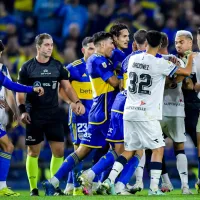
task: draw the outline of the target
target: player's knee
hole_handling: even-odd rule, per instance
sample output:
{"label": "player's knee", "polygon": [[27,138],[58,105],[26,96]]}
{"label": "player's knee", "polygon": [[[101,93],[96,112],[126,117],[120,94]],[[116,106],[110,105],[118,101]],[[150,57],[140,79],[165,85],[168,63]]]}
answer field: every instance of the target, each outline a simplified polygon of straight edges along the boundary
{"label": "player's knee", "polygon": [[54,156],[60,158],[58,157],[63,157],[64,155],[64,149],[62,148],[56,148],[56,150],[55,148],[53,152],[52,152]]}
{"label": "player's knee", "polygon": [[184,143],[182,142],[180,143],[174,142],[174,149],[175,151],[184,150]]}

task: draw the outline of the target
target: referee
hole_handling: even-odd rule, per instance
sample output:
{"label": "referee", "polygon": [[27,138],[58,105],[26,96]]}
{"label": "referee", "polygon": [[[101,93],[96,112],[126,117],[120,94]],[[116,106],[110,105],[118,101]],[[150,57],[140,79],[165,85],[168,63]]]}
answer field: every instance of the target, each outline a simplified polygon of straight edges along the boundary
{"label": "referee", "polygon": [[[40,153],[42,141],[44,140],[44,135],[49,143],[52,153],[51,163],[50,165],[51,177],[55,174],[63,162],[64,150],[64,132],[62,123],[59,117],[58,98],[58,85],[63,88],[68,99],[67,103],[69,103],[72,109],[76,114],[80,115],[84,113],[85,109],[78,98],[68,79],[69,78],[69,74],[65,67],[57,60],[51,57],[53,49],[53,42],[52,37],[48,34],[44,33],[37,36],[35,40],[37,52],[37,56],[24,63],[19,72],[18,82],[25,85],[38,86],[42,86],[44,89],[44,95],[40,97],[36,94],[27,94],[27,96],[23,93],[17,93],[16,98],[20,110],[22,122],[26,124],[26,144],[28,147],[27,153],[26,168],[30,186],[30,196],[39,196],[37,185],[38,165],[38,158]],[[59,187],[57,193],[61,192]]]}

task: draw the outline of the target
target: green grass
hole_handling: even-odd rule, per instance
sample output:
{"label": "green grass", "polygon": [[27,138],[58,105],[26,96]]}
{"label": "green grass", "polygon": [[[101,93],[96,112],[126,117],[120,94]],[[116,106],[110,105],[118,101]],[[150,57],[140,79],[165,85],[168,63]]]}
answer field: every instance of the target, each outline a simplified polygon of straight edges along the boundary
{"label": "green grass", "polygon": [[154,199],[161,200],[159,199],[166,200],[200,200],[200,194],[198,195],[195,190],[192,190],[194,194],[195,195],[181,195],[181,191],[180,190],[176,190],[170,193],[166,193],[168,194],[165,196],[147,196],[147,190],[145,190],[135,195],[127,196],[78,196],[74,197],[70,196],[63,196],[45,197],[43,191],[40,191],[40,197],[30,197],[29,195],[29,191],[18,191],[22,194],[21,195],[20,197],[0,197],[0,200],[8,200],[13,199],[18,200],[16,199],[25,200],[30,200],[28,199],[35,200],[61,200],[59,199],[74,200],[113,200],[147,200],[145,199],[154,200]]}

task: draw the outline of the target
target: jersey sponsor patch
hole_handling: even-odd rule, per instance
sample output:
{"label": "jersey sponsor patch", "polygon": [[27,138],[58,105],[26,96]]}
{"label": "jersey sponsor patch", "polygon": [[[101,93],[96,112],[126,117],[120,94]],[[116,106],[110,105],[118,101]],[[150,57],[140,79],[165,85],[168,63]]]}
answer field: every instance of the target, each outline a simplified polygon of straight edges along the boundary
{"label": "jersey sponsor patch", "polygon": [[36,80],[33,84],[34,87],[41,87],[41,82],[37,81]]}

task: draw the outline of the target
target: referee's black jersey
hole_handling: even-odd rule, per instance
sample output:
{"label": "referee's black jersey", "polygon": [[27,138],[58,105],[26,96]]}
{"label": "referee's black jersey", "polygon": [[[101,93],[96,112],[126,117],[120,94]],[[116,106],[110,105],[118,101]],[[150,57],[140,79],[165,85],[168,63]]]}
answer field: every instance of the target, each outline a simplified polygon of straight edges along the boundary
{"label": "referee's black jersey", "polygon": [[28,110],[32,108],[32,109],[36,110],[40,109],[49,109],[53,108],[58,107],[58,83],[62,80],[68,80],[69,76],[69,73],[65,67],[57,60],[51,57],[49,61],[46,63],[39,63],[36,58],[33,58],[25,63],[23,65],[20,70],[18,78],[18,82],[25,85],[34,86],[42,86],[44,89],[44,95],[39,97],[36,93],[27,94],[26,101],[26,106]]}

